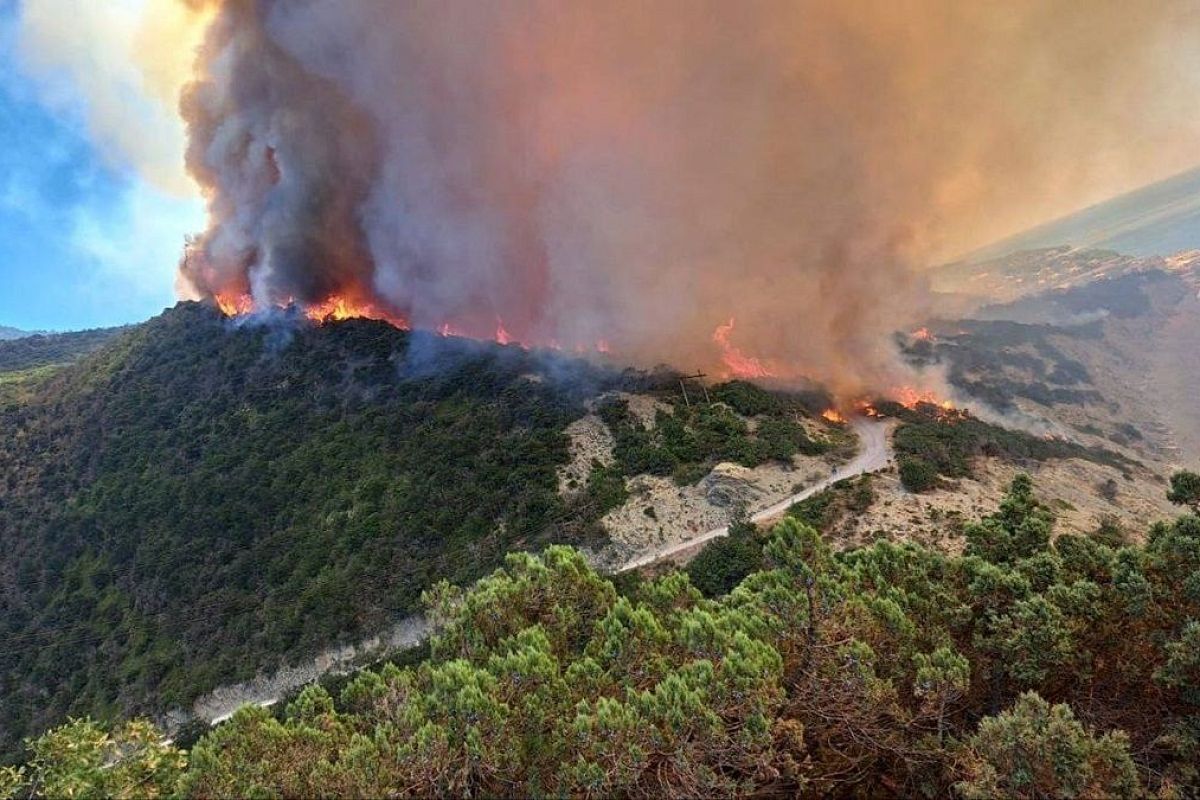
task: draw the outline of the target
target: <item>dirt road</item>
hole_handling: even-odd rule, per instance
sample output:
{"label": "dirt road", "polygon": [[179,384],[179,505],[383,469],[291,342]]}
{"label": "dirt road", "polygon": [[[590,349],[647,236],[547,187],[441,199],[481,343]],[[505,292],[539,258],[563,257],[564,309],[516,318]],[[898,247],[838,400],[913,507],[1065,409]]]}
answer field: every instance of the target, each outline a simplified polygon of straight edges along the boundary
{"label": "dirt road", "polygon": [[[790,506],[819,492],[841,480],[881,469],[887,465],[891,457],[888,438],[889,424],[868,418],[856,418],[852,423],[861,443],[860,452],[854,459],[835,470],[829,477],[795,494],[752,514],[751,520],[755,522],[767,521],[783,514]],[[624,572],[643,567],[671,556],[676,553],[694,548],[710,540],[728,535],[728,526],[712,530],[686,541],[676,543],[640,556],[626,563],[617,572]]]}
{"label": "dirt road", "polygon": [[[254,704],[268,706],[298,687],[306,685],[331,672],[347,672],[355,670],[354,663],[365,655],[380,654],[418,644],[430,634],[429,624],[420,614],[399,621],[383,634],[354,646],[333,648],[298,666],[286,668],[244,683],[220,687],[196,701],[192,709],[193,715],[210,723],[224,721],[243,705]],[[861,441],[861,450],[854,459],[834,471],[832,475],[805,490],[754,513],[751,520],[765,521],[781,515],[794,503],[804,499],[843,479],[878,470],[886,466],[891,456],[888,440],[889,424],[866,419],[857,419],[852,423]],[[722,527],[683,542],[651,552],[627,563],[619,571],[628,571],[656,562],[678,552],[728,534],[728,527]]]}

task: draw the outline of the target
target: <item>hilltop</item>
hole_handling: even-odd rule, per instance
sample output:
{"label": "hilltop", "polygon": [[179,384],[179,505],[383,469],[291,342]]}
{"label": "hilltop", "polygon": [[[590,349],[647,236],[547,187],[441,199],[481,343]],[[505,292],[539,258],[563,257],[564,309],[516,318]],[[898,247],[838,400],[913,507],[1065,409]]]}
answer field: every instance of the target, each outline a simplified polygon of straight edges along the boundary
{"label": "hilltop", "polygon": [[[67,366],[7,373],[7,404],[0,409],[0,543],[6,554],[0,585],[0,705],[6,750],[21,736],[73,712],[101,714],[186,706],[197,693],[303,652],[378,628],[393,614],[414,608],[420,593],[436,579],[470,580],[498,563],[507,551],[548,541],[583,542],[589,537],[588,511],[559,501],[554,466],[566,459],[565,425],[582,413],[582,397],[602,382],[620,380],[582,364],[555,364],[567,377],[556,385],[536,378],[550,367],[518,349],[436,340],[361,319],[331,326],[287,324],[234,326],[213,308],[185,303],[147,323],[113,335],[94,352]],[[432,372],[422,359],[434,351],[446,367]]]}
{"label": "hilltop", "polygon": [[[418,608],[420,593],[440,579],[466,584],[498,565],[509,551],[565,542],[608,553],[614,545],[602,517],[629,504],[626,480],[642,473],[693,486],[720,461],[766,469],[852,438],[812,419],[827,399],[776,395],[740,383],[711,387],[714,403],[685,404],[675,374],[621,371],[551,354],[394,328],[386,323],[358,319],[317,324],[286,314],[232,322],[208,304],[186,303],[127,330],[48,338],[33,350],[0,348],[0,480],[6,488],[0,508],[0,543],[7,555],[0,579],[0,631],[8,645],[0,655],[3,749],[69,714],[117,715],[188,708],[200,694],[343,643],[357,642]],[[601,415],[616,441],[615,458],[573,460],[574,432]],[[660,405],[651,430],[628,415],[631,402]]]}
{"label": "hilltop", "polygon": [[0,325],[0,341],[5,341],[17,339],[31,334],[16,328]]}
{"label": "hilltop", "polygon": [[[289,313],[232,321],[206,304],[185,303],[140,326],[0,345],[0,477],[7,489],[0,507],[0,543],[10,555],[0,579],[0,623],[9,646],[0,656],[4,749],[12,757],[19,735],[38,732],[72,714],[117,719],[137,712],[179,722],[208,693],[370,638],[422,609],[421,593],[443,579],[464,587],[499,565],[510,552],[570,543],[606,572],[661,550],[692,566],[698,585],[732,587],[753,568],[741,539],[747,517],[823,482],[858,449],[852,427],[821,418],[831,399],[820,392],[784,393],[737,381],[702,387],[665,370],[645,374],[509,346],[406,331],[363,319],[315,324]],[[967,412],[880,406],[894,420],[896,464],[814,495],[796,510],[840,552],[883,540],[918,542],[950,555],[962,551],[964,527],[988,514],[1018,470],[1031,470],[1050,491],[1064,532],[1085,534],[1104,529],[1106,515],[1120,514],[1125,535],[1138,538],[1143,520],[1169,517],[1156,440],[1120,440],[1121,428],[1073,432],[1076,442],[1005,429]],[[1058,340],[1077,333],[1023,322],[998,339],[996,324],[980,319],[921,342],[905,342],[909,357],[944,370],[981,411],[1008,413],[1035,398],[1059,407],[1090,407],[1107,387],[1082,374]],[[736,535],[701,548],[686,545],[725,525]],[[319,675],[331,666],[323,654],[295,675]],[[1151,279],[1145,289],[1151,308],[1162,287]],[[1033,370],[1023,383],[1010,371],[1014,365]]]}

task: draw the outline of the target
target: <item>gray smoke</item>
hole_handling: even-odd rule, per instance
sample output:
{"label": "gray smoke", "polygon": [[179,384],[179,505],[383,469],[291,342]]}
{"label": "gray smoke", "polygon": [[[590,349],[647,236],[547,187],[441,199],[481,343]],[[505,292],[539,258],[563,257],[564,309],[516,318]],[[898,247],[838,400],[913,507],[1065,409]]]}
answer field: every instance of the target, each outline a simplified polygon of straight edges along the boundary
{"label": "gray smoke", "polygon": [[206,189],[211,225],[184,260],[183,277],[202,294],[251,295],[259,305],[343,299],[422,326],[490,337],[500,324],[519,341],[593,347],[601,338],[628,359],[737,371],[739,354],[713,343],[713,329],[735,318],[730,343],[779,377],[814,376],[846,396],[907,380],[886,335],[924,315],[924,293],[914,267],[1125,182],[1188,166],[1199,141],[1196,122],[1179,120],[1179,101],[1195,89],[1161,49],[1196,40],[1197,20],[1185,3],[951,2],[858,3],[661,0],[400,3],[384,0],[223,0],[218,7],[182,108],[189,128],[188,168]]}

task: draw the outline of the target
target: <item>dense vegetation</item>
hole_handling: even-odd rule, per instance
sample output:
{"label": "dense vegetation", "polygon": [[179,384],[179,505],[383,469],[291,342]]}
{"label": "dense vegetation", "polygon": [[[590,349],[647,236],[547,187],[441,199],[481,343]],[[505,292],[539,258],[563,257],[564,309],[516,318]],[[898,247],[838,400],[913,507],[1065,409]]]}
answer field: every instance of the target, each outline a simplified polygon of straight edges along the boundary
{"label": "dense vegetation", "polygon": [[[670,411],[658,408],[653,426],[646,426],[631,411],[626,400],[612,400],[601,405],[597,412],[612,432],[615,440],[616,472],[623,475],[651,474],[672,476],[681,485],[693,483],[705,475],[718,461],[732,461],[752,468],[770,460],[787,461],[797,454],[820,455],[839,445],[852,447],[852,438],[836,427],[826,427],[824,433],[814,438],[802,422],[812,414],[809,397],[768,392],[745,381],[731,381],[714,386],[710,391],[712,402],[688,404],[677,398]],[[753,431],[746,418],[755,418]]]}
{"label": "dense vegetation", "polygon": [[715,597],[729,593],[745,578],[761,566],[762,559],[763,539],[757,527],[744,517],[731,522],[727,535],[710,541],[687,565],[685,570],[692,584],[706,597]]}
{"label": "dense vegetation", "polygon": [[[383,323],[358,320],[314,326],[287,314],[265,323],[235,324],[204,304],[183,304],[146,324],[128,329],[30,337],[0,344],[0,545],[6,553],[0,591],[0,759],[13,756],[20,737],[75,713],[104,717],[187,705],[203,692],[341,641],[355,641],[418,607],[419,592],[441,578],[465,584],[495,566],[506,552],[553,542],[593,543],[603,534],[596,522],[605,511],[625,501],[625,477],[651,471],[697,481],[718,459],[753,464],[852,444],[849,434],[832,429],[815,441],[802,423],[823,396],[774,394],[740,381],[713,386],[709,403],[698,384],[686,403],[674,374],[617,373],[545,354],[397,330]],[[669,408],[647,429],[618,400],[600,407],[617,438],[617,464],[593,469],[582,491],[567,502],[558,496],[555,468],[567,459],[565,425],[584,413],[584,402],[610,389],[654,392]]]}
{"label": "dense vegetation", "polygon": [[829,533],[837,523],[848,517],[860,514],[869,509],[875,500],[874,477],[868,474],[859,477],[843,479],[828,488],[792,505],[787,513],[821,533]]}
{"label": "dense vegetation", "polygon": [[880,403],[879,410],[902,421],[895,433],[894,442],[902,481],[911,491],[923,491],[936,487],[939,476],[958,478],[970,476],[973,462],[981,456],[998,457],[1014,463],[1046,461],[1052,459],[1079,458],[1124,470],[1134,465],[1129,459],[1109,450],[1086,447],[1065,439],[1038,436],[989,424],[963,411],[946,410],[935,405],[922,403],[911,409],[895,403]]}
{"label": "dense vegetation", "polygon": [[70,363],[97,350],[127,329],[121,328],[107,328],[57,334],[35,334],[7,340],[0,336],[0,372],[11,372],[28,370],[40,367]]}
{"label": "dense vegetation", "polygon": [[[583,413],[582,398],[619,378],[564,359],[549,362],[521,350],[402,332],[382,323],[359,320],[316,326],[277,319],[273,324],[236,326],[205,305],[182,304],[71,366],[15,373],[7,402],[0,404],[0,545],[5,551],[0,590],[0,753],[12,753],[21,736],[75,713],[100,715],[182,705],[217,684],[247,678],[285,653],[297,656],[345,637],[359,637],[418,605],[419,593],[439,578],[468,582],[497,565],[505,552],[551,541],[579,542],[593,533],[596,511],[584,501],[567,508],[557,495],[555,467],[568,457],[564,425]],[[78,340],[32,338],[6,344],[4,349]]]}
{"label": "dense vegetation", "polygon": [[966,528],[967,550],[960,557],[887,541],[837,554],[795,516],[780,523],[760,551],[758,568],[727,595],[708,600],[679,572],[618,591],[569,548],[553,546],[540,557],[510,554],[504,567],[465,592],[442,583],[425,596],[438,630],[426,662],[359,673],[335,697],[319,685],[307,688],[278,717],[265,709],[245,708],[184,753],[156,740],[135,723],[107,735],[90,722],[78,721],[35,740],[27,767],[0,774],[0,793],[55,795],[82,791],[203,796],[592,796],[681,797],[744,795],[1050,797],[1195,796],[1200,783],[1200,519],[1191,515],[1152,527],[1144,545],[1114,548],[1078,535],[1051,539],[1053,516],[1020,475],[996,513]]}

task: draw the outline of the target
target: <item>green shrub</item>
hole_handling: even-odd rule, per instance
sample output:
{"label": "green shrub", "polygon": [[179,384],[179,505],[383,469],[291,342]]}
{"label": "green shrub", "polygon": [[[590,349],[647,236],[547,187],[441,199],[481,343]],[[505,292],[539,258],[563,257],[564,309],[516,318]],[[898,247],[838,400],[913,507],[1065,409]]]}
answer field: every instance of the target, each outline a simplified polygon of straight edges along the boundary
{"label": "green shrub", "polygon": [[1076,719],[1070,707],[1064,704],[1051,705],[1034,693],[1026,693],[1019,698],[1013,708],[981,722],[977,733],[967,741],[964,762],[965,778],[955,786],[966,800],[984,800],[997,797],[1016,798],[1130,798],[1141,794],[1136,767],[1130,754],[1128,736],[1119,731],[1098,736],[1089,733]]}
{"label": "green shrub", "polygon": [[923,458],[917,457],[901,457],[899,461],[899,475],[902,485],[908,490],[915,493],[925,492],[937,487],[939,480],[938,471],[935,466]]}
{"label": "green shrub", "polygon": [[725,403],[738,413],[747,416],[755,416],[770,413],[778,409],[780,404],[779,400],[769,392],[749,382],[740,380],[735,380],[715,385],[709,390],[711,396],[715,399]]}
{"label": "green shrub", "polygon": [[706,544],[699,554],[687,565],[686,572],[692,583],[705,597],[716,597],[724,595],[733,590],[748,575],[762,567],[762,547],[758,539],[756,530],[752,525],[747,528],[731,527],[729,535],[715,539]]}

